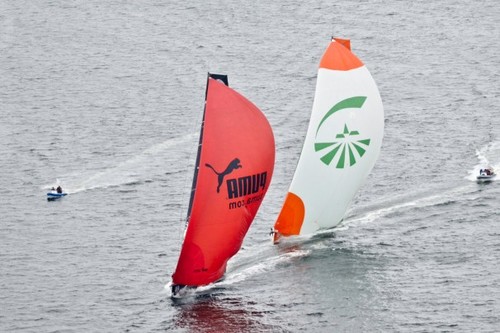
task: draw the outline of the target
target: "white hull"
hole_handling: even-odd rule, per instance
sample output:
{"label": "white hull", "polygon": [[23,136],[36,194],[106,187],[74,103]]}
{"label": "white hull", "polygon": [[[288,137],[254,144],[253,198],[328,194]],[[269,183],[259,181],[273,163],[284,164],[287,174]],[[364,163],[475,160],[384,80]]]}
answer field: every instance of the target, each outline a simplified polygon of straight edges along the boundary
{"label": "white hull", "polygon": [[494,175],[484,175],[477,176],[477,181],[480,182],[487,182],[495,180],[496,176],[496,174],[492,174]]}

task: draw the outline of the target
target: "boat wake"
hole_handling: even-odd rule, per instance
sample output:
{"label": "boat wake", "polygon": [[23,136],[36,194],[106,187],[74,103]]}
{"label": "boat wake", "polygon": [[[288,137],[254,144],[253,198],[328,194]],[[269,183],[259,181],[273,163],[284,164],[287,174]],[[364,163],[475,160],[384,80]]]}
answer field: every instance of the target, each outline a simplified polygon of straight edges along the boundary
{"label": "boat wake", "polygon": [[466,185],[439,191],[439,194],[431,194],[425,193],[396,201],[392,201],[379,204],[363,213],[355,213],[346,217],[346,219],[334,230],[340,230],[347,229],[351,226],[373,222],[385,217],[395,214],[401,214],[412,210],[449,204],[458,200],[472,201],[477,199],[480,195],[477,190],[477,186],[473,186],[470,184]]}
{"label": "boat wake", "polygon": [[[196,133],[182,136],[170,139],[152,146],[135,156],[116,165],[99,172],[81,177],[81,173],[65,176],[57,180],[57,185],[61,185],[66,193],[73,194],[85,191],[125,185],[136,185],[145,182],[150,182],[157,172],[165,173],[165,161],[172,161],[171,167],[179,166],[178,162],[180,154],[189,154],[185,150],[186,142],[195,141],[197,137]],[[41,188],[46,190],[51,188],[54,184],[42,185]],[[174,150],[177,146],[179,151]]]}
{"label": "boat wake", "polygon": [[[415,209],[447,204],[456,201],[458,197],[461,200],[475,200],[480,196],[477,194],[477,187],[469,184],[464,186],[436,191],[440,194],[431,194],[425,193],[408,197],[405,199],[393,200],[375,205],[370,209],[368,207],[364,213],[351,212],[346,218],[335,230],[341,230],[357,224],[370,223],[395,213],[401,213]],[[496,170],[500,170],[500,160],[497,159],[500,154],[500,141],[496,141],[488,144],[475,152],[479,162],[468,174],[465,179],[476,182],[480,169],[489,166]]]}
{"label": "boat wake", "polygon": [[[218,292],[218,291],[227,289],[234,285],[270,271],[274,270],[276,266],[285,265],[299,258],[310,255],[310,250],[293,249],[286,251],[281,251],[276,255],[277,247],[271,244],[270,240],[265,242],[270,246],[264,246],[261,242],[258,246],[254,246],[243,251],[244,255],[240,256],[241,252],[230,261],[225,275],[223,279],[205,286],[201,286],[189,291],[183,298],[195,298]],[[171,286],[171,282],[165,285],[164,289],[169,292]]]}
{"label": "boat wake", "polygon": [[277,256],[272,256],[265,258],[254,258],[257,263],[242,265],[233,269],[229,269],[225,279],[215,285],[222,287],[224,287],[241,282],[257,275],[272,271],[276,266],[285,264],[298,258],[308,256],[311,252],[308,250],[296,250],[278,254]]}

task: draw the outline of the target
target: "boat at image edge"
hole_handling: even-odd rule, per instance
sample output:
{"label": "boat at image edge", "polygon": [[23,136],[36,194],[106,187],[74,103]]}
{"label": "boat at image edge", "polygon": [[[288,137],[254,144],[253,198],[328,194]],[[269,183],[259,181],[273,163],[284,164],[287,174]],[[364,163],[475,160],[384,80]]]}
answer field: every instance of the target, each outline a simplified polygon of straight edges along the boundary
{"label": "boat at image edge", "polygon": [[488,167],[480,169],[479,173],[480,174],[476,176],[477,181],[480,182],[488,182],[492,181],[496,178],[496,174],[493,168],[491,167]]}
{"label": "boat at image edge", "polygon": [[229,88],[227,76],[208,73],[206,95],[195,170],[187,216],[187,226],[177,265],[172,277],[171,290],[173,298],[183,297],[191,290],[220,280],[225,273],[228,260],[238,252],[246,234],[266,194],[273,174],[275,155],[275,143],[271,126],[262,112],[251,102],[233,89]]}
{"label": "boat at image edge", "polygon": [[384,111],[379,91],[370,73],[361,60],[351,52],[349,40],[335,38],[331,41],[321,59],[318,71],[316,89],[308,128],[299,160],[283,205],[272,231],[274,243],[278,243],[281,237],[288,236],[312,234],[319,230],[333,228],[341,222],[351,201],[370,173],[380,153],[384,129]]}

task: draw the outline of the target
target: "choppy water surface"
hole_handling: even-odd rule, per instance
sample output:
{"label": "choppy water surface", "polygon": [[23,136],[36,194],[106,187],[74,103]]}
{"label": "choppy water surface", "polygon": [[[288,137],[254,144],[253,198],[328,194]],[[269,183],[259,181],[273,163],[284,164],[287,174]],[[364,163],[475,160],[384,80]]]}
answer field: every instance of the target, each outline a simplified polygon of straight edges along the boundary
{"label": "choppy water surface", "polygon": [[[5,1],[0,4],[0,136],[2,203],[0,207],[0,331],[39,332],[260,332],[354,332],[367,331],[400,332],[496,332],[500,326],[500,299],[499,182],[477,185],[473,176],[486,163],[500,169],[500,118],[496,115],[500,99],[500,24],[500,5],[495,1],[468,2],[447,0],[439,3],[390,1],[243,2],[236,1],[180,3],[75,0],[68,2],[40,1]],[[208,71],[229,74],[230,85],[256,103],[270,119],[277,142],[277,162],[272,185],[240,253],[230,261],[225,280],[206,289],[203,295],[175,304],[165,289],[178,256]],[[363,60],[378,83],[386,111],[386,129],[380,160],[348,212],[344,224],[335,230],[273,246],[267,235],[280,209],[300,152],[312,103],[318,62],[332,35],[351,38],[353,50]],[[45,191],[58,180],[71,194],[59,202],[45,202]]]}

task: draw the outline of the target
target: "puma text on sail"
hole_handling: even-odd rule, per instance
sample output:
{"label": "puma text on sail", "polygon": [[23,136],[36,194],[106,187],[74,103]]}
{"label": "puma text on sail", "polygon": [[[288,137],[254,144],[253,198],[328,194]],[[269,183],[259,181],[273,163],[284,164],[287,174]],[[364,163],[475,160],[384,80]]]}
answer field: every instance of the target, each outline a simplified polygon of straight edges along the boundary
{"label": "puma text on sail", "polygon": [[237,178],[227,180],[228,198],[233,199],[252,194],[256,193],[261,190],[265,189],[267,177],[267,172],[263,172],[261,173],[249,176],[245,176]]}

